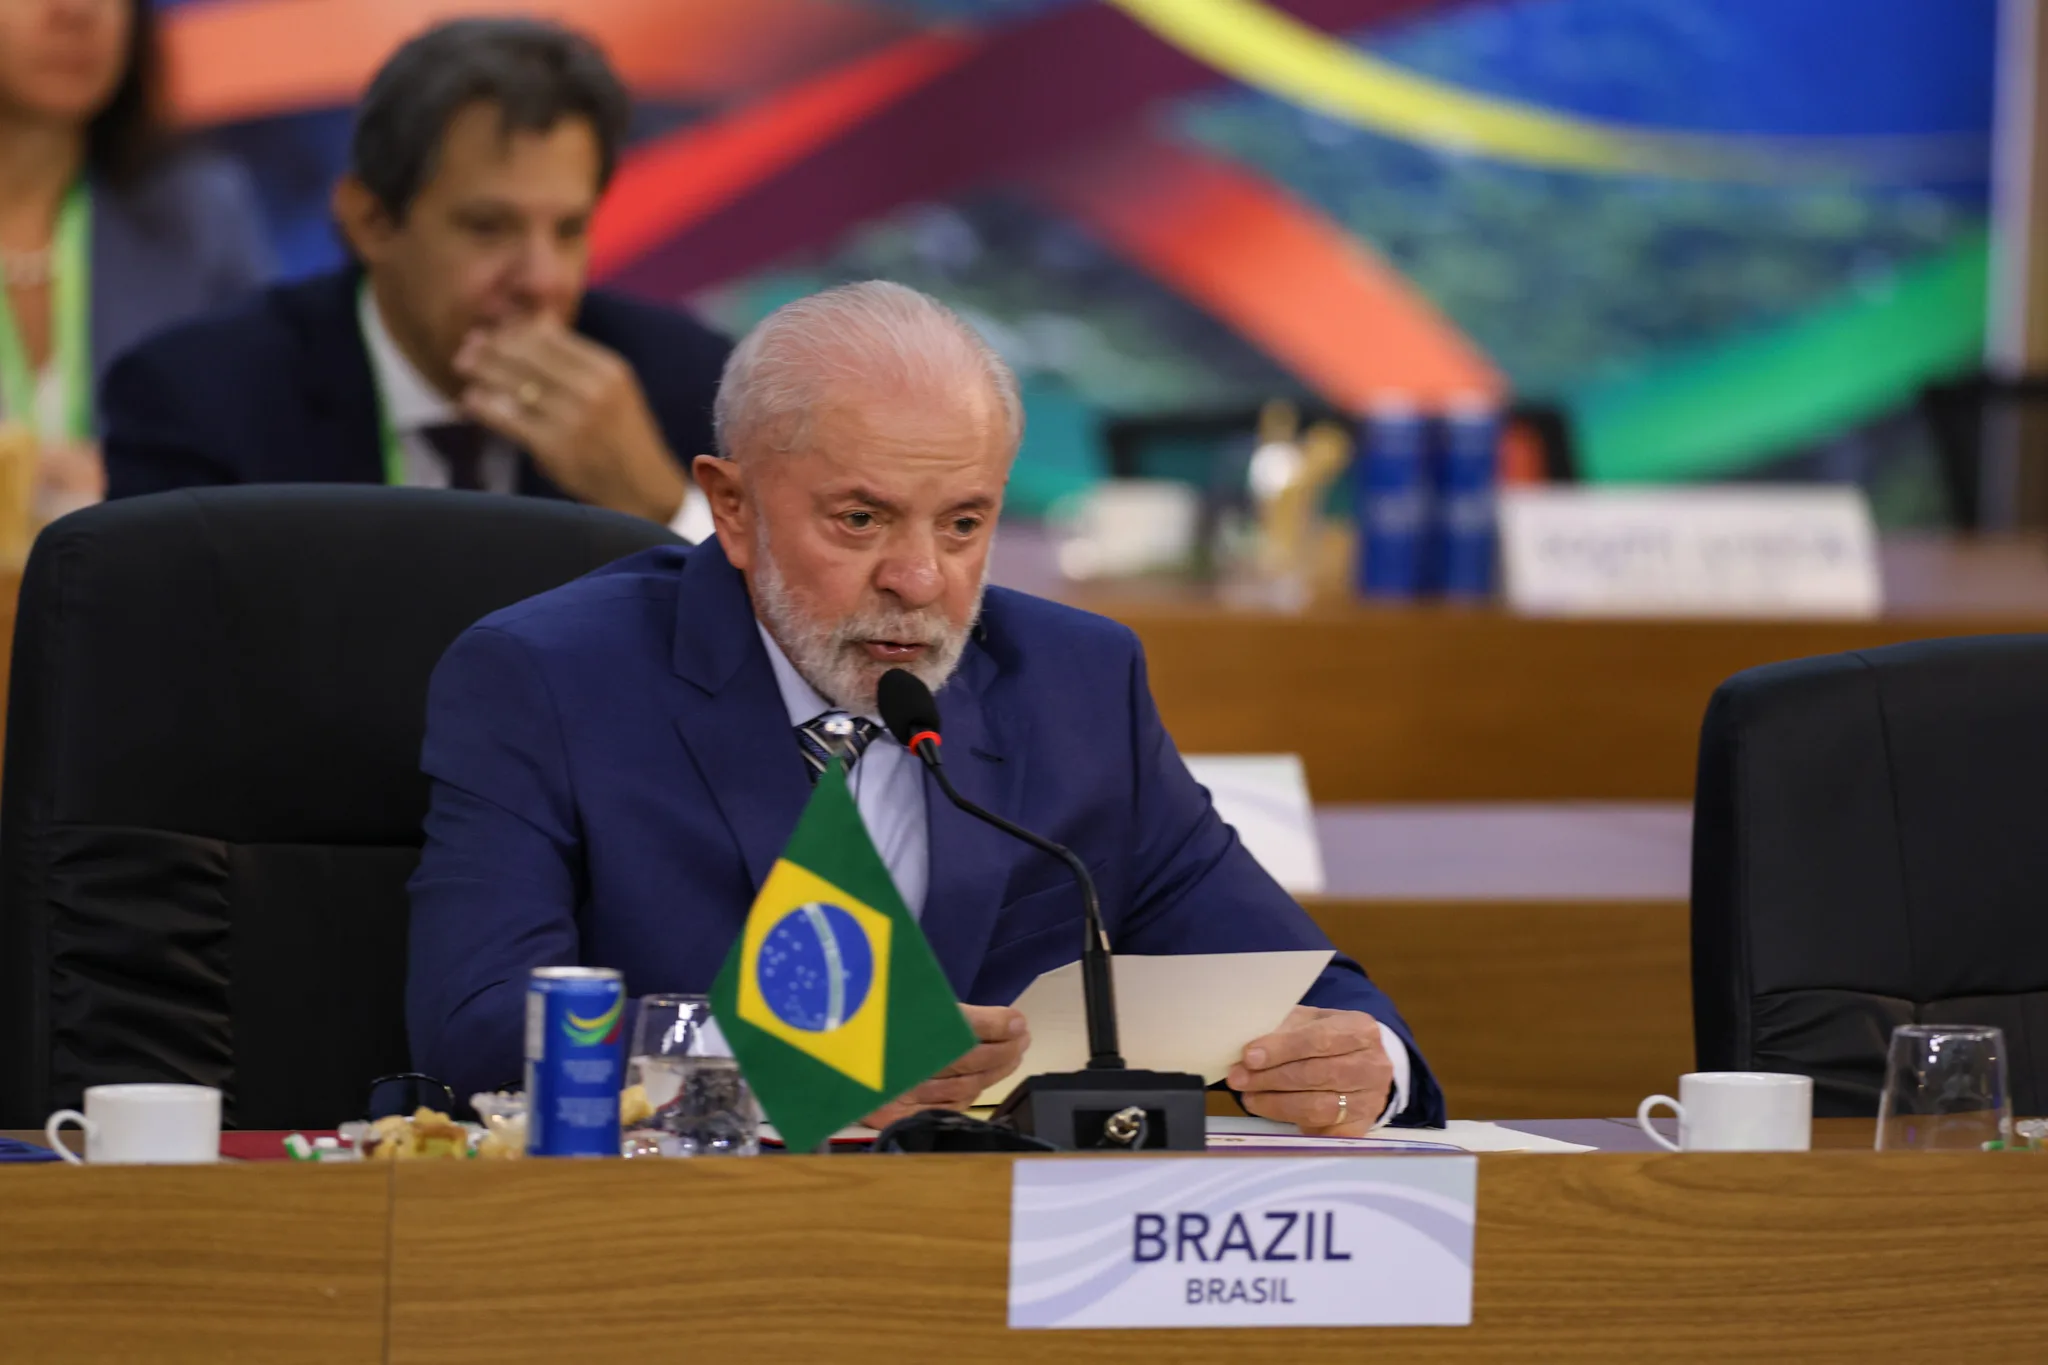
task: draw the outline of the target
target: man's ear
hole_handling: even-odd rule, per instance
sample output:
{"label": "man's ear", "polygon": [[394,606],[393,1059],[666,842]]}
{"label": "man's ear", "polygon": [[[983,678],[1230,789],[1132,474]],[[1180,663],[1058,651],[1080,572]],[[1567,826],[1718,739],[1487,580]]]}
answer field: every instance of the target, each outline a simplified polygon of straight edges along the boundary
{"label": "man's ear", "polygon": [[392,239],[398,231],[398,225],[374,192],[352,175],[344,175],[335,185],[330,202],[333,218],[355,257],[366,265],[379,264],[388,253]]}
{"label": "man's ear", "polygon": [[754,540],[752,533],[753,510],[737,463],[731,459],[710,455],[697,455],[692,462],[691,473],[711,512],[721,545],[729,561],[743,572],[750,569]]}

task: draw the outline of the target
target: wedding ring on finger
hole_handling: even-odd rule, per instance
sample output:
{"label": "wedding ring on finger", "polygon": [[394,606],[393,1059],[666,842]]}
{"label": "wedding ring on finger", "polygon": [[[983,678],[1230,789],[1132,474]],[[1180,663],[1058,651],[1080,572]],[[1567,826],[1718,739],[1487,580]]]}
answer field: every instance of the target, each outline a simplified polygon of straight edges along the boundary
{"label": "wedding ring on finger", "polygon": [[1341,1125],[1348,1120],[1348,1095],[1340,1092],[1337,1096],[1338,1106],[1336,1124]]}
{"label": "wedding ring on finger", "polygon": [[542,388],[538,382],[530,379],[519,384],[515,394],[517,400],[524,409],[530,413],[538,409],[542,396]]}

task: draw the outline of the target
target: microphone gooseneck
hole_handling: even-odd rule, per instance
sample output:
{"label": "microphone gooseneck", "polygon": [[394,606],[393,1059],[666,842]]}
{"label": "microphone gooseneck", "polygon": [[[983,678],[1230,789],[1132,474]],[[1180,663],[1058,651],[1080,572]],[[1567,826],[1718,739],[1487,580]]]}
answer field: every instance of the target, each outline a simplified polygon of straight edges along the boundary
{"label": "microphone gooseneck", "polygon": [[941,760],[941,728],[938,707],[929,687],[905,669],[891,669],[881,677],[878,688],[878,708],[889,731],[923,762],[947,800],[957,808],[1065,864],[1078,883],[1084,903],[1084,940],[1081,959],[1083,992],[1090,1053],[1089,1070],[1125,1068],[1120,1052],[1109,947],[1101,917],[1097,890],[1085,863],[1072,851],[983,808],[960,794],[951,782]]}

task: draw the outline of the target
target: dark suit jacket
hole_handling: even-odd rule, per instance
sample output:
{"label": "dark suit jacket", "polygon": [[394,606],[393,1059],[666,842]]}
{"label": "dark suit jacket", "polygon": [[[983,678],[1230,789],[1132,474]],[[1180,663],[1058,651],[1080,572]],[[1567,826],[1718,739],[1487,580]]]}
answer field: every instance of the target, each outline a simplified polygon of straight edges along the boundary
{"label": "dark suit jacket", "polygon": [[[305,482],[380,483],[385,476],[375,386],[356,311],[360,272],[351,269],[265,290],[244,302],[164,332],[120,359],[101,393],[110,499],[198,485]],[[728,347],[724,339],[682,313],[595,291],[586,294],[576,321],[578,332],[620,354],[633,367],[669,448],[681,463],[712,450],[711,405]],[[526,494],[564,496],[522,454],[519,489]]]}
{"label": "dark suit jacket", "polygon": [[[743,581],[715,539],[693,549],[655,548],[486,618],[450,646],[430,684],[423,766],[433,785],[422,861],[413,879],[407,1018],[415,1065],[454,1084],[458,1096],[515,1082],[520,1074],[527,976],[536,965],[581,963],[621,968],[630,994],[707,991],[809,795],[809,783]],[[1156,714],[1138,640],[1120,624],[1012,591],[990,588],[976,638],[940,695],[950,772],[963,795],[1073,848],[1093,869],[1112,946],[1135,955],[1330,947],[1326,936],[1249,854],[1188,772]],[[930,883],[921,926],[961,1000],[1008,1004],[1037,976],[1079,957],[1081,897],[1063,865],[966,816],[928,789]],[[1407,1123],[1441,1122],[1443,1098],[1398,1012],[1355,963],[1336,958],[1306,997],[1310,1004],[1367,1011],[1402,1034],[1414,1058]]]}

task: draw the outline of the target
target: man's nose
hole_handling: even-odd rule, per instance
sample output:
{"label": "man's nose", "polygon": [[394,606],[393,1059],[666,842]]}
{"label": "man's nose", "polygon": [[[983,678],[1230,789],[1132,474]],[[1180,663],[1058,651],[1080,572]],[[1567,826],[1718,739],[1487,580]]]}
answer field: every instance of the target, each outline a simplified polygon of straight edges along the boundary
{"label": "man's nose", "polygon": [[937,601],[943,591],[943,582],[936,555],[929,545],[903,546],[885,556],[877,568],[874,578],[874,587],[892,595],[912,610],[922,609]]}
{"label": "man's nose", "polygon": [[522,304],[536,308],[557,298],[570,286],[573,275],[571,263],[552,233],[536,231],[524,240],[514,267],[512,282],[514,293]]}

